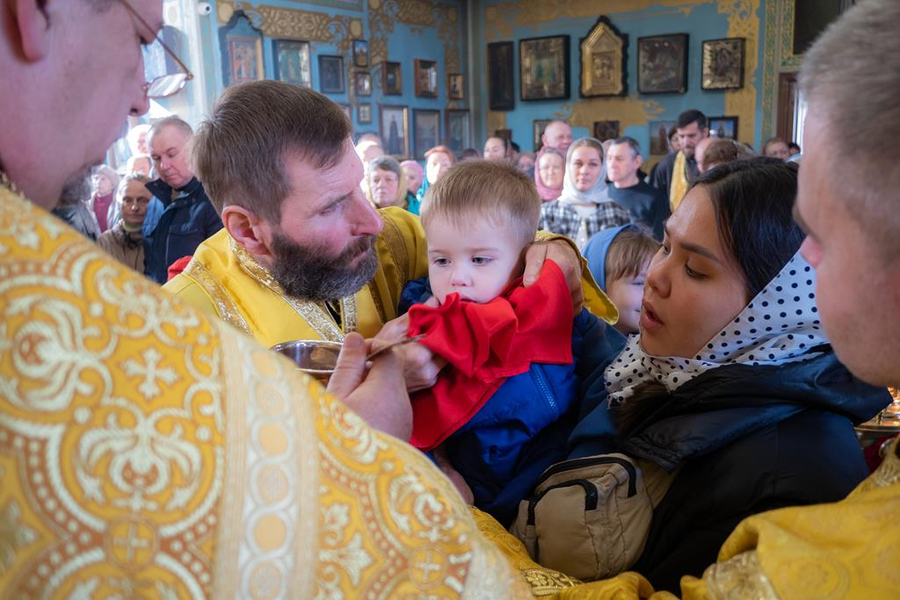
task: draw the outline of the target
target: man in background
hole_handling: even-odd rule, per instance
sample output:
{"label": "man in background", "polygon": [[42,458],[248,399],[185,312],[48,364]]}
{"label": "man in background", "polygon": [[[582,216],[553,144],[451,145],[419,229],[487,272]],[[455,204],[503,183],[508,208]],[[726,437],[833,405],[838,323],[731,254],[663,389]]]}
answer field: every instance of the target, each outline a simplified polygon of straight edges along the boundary
{"label": "man in background", "polygon": [[662,240],[664,220],[669,217],[668,201],[663,193],[640,179],[639,172],[643,159],[638,142],[631,137],[623,136],[612,141],[606,155],[607,177],[614,184],[609,189],[609,198],[630,211],[636,223],[642,224],[658,240]]}
{"label": "man in background", "polygon": [[571,128],[565,121],[559,120],[554,120],[547,125],[541,137],[542,147],[551,147],[555,149],[565,158],[569,147],[573,141],[573,136]]}
{"label": "man in background", "polygon": [[142,229],[145,251],[145,274],[156,283],[166,283],[169,266],[179,259],[192,255],[201,242],[222,228],[222,222],[208,198],[202,184],[194,174],[191,166],[188,145],[193,135],[191,127],[177,116],[170,116],[156,122],[149,131],[147,137],[152,161],[159,178],[146,185],[147,189],[153,194]]}
{"label": "man in background", "polygon": [[670,210],[674,211],[686,194],[693,180],[700,174],[695,157],[695,148],[700,141],[708,137],[708,122],[706,116],[698,110],[692,109],[679,114],[676,125],[680,148],[678,152],[668,155],[658,164],[649,183],[668,196],[670,204]]}

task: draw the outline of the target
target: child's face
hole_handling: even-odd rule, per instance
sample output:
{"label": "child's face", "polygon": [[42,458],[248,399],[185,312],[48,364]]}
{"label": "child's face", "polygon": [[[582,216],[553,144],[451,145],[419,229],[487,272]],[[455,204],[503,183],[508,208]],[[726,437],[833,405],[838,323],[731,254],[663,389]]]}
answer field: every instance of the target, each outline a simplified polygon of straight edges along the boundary
{"label": "child's face", "polygon": [[486,303],[500,295],[512,280],[521,275],[521,255],[523,250],[520,239],[510,228],[498,227],[485,218],[473,218],[471,223],[462,231],[443,218],[434,218],[426,230],[428,247],[429,277],[431,288],[438,301],[442,304],[450,293],[458,292],[462,298],[480,303]]}
{"label": "child's face", "polygon": [[610,299],[616,306],[619,312],[619,320],[615,326],[617,330],[626,335],[639,332],[639,323],[644,284],[650,260],[647,260],[643,265],[640,273],[636,276],[627,276],[611,281],[607,286],[606,292]]}

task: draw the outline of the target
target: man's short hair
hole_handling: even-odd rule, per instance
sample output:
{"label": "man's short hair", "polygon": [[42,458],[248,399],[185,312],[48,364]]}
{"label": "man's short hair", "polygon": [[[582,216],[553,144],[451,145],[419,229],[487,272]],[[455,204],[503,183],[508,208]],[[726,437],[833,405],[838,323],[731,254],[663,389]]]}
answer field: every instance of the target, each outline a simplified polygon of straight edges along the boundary
{"label": "man's short hair", "polygon": [[747,159],[754,156],[752,152],[748,152],[745,145],[729,139],[713,139],[708,145],[703,155],[703,162],[704,166],[707,170],[716,165],[726,164],[734,161]]}
{"label": "man's short hair", "polygon": [[193,141],[194,167],[212,203],[220,214],[226,205],[236,205],[255,212],[258,216],[272,223],[280,223],[282,202],[293,191],[284,164],[287,156],[310,162],[318,169],[333,167],[338,163],[351,132],[350,122],[339,106],[321,94],[310,89],[281,82],[268,80],[235,85],[227,89],[216,105],[212,116],[201,125]]}
{"label": "man's short hair", "polygon": [[190,137],[194,134],[192,127],[185,121],[179,117],[174,115],[170,115],[153,123],[147,133],[147,139],[146,137],[148,147],[153,136],[163,129],[171,127],[175,128],[184,134],[185,136]]}
{"label": "man's short hair", "polygon": [[830,181],[838,190],[835,195],[857,222],[872,234],[886,257],[900,257],[900,213],[897,209],[900,185],[900,171],[896,167],[896,148],[900,130],[900,71],[877,58],[900,55],[900,38],[897,34],[897,24],[900,20],[900,3],[895,0],[868,0],[851,9],[826,29],[806,54],[799,82],[809,102],[810,108],[826,118],[827,151],[832,161],[831,172],[841,174]]}
{"label": "man's short hair", "polygon": [[616,145],[625,144],[629,145],[631,149],[633,154],[633,158],[635,158],[641,154],[640,147],[639,143],[633,138],[628,136],[622,136],[617,138],[613,141],[612,145]]}
{"label": "man's short hair", "polygon": [[538,228],[541,203],[534,181],[512,165],[504,161],[473,160],[462,162],[452,167],[433,185],[428,188],[420,210],[422,226],[427,230],[433,219],[447,219],[453,226],[464,229],[475,220],[486,219],[496,227],[513,228],[521,243],[523,248],[533,241]]}
{"label": "man's short hair", "polygon": [[613,240],[608,248],[605,260],[605,286],[608,291],[611,282],[626,277],[637,277],[645,264],[649,261],[658,250],[661,244],[649,235],[639,226],[631,226],[622,230]]}
{"label": "man's short hair", "polygon": [[676,123],[676,128],[684,128],[693,123],[697,123],[698,128],[702,130],[706,129],[708,125],[708,121],[705,114],[695,109],[691,109],[681,113],[678,117]]}

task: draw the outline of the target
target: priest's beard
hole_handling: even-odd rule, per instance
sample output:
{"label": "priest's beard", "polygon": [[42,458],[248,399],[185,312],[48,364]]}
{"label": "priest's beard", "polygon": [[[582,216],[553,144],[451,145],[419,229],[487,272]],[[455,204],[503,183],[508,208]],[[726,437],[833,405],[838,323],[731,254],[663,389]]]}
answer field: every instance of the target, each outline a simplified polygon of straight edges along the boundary
{"label": "priest's beard", "polygon": [[[378,258],[374,248],[375,236],[364,236],[354,241],[337,257],[328,257],[320,247],[305,247],[297,243],[277,231],[272,237],[272,248],[273,260],[270,272],[286,293],[293,297],[306,300],[321,301],[336,300],[354,294],[372,279],[378,266]],[[365,256],[359,260],[355,266],[350,263],[365,251]]]}

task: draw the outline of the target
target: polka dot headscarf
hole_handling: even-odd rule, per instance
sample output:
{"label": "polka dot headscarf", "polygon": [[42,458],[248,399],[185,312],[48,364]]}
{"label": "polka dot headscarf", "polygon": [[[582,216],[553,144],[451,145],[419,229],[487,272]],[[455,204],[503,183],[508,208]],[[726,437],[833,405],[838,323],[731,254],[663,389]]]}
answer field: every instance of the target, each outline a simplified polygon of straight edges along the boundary
{"label": "polka dot headscarf", "polygon": [[815,296],[815,272],[797,252],[778,274],[744,309],[732,322],[713,337],[693,359],[673,357],[658,357],[647,354],[640,346],[640,336],[633,336],[615,361],[606,369],[605,376],[610,403],[614,404],[626,399],[634,393],[634,388],[643,382],[655,380],[663,384],[670,392],[706,371],[730,364],[759,365],[776,365],[807,360],[820,354],[808,352],[812,347],[829,343],[821,327]]}

